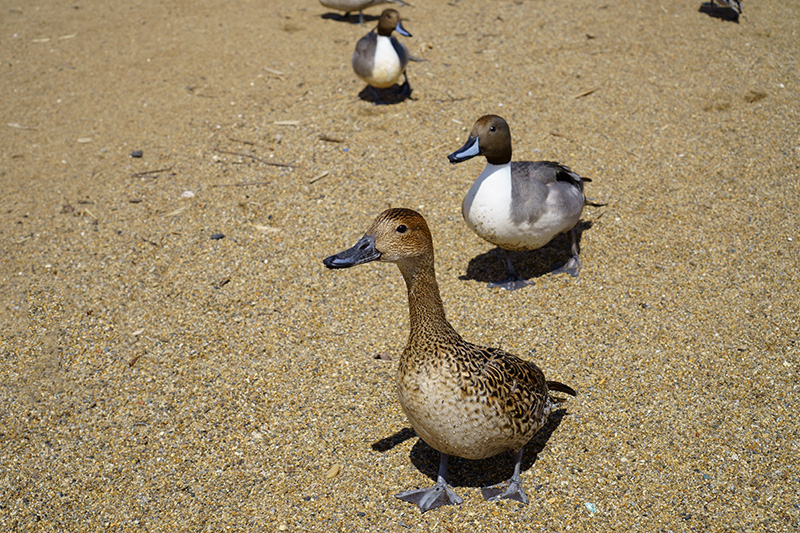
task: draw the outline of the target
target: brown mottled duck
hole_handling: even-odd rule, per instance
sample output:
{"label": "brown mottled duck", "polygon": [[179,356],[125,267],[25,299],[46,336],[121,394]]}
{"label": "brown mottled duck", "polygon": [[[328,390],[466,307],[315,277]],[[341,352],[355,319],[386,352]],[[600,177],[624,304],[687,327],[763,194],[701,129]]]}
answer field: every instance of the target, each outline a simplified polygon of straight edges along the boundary
{"label": "brown mottled duck", "polygon": [[522,448],[546,422],[552,409],[560,403],[549,394],[552,390],[575,396],[575,391],[563,384],[546,380],[542,371],[534,364],[497,348],[480,347],[463,340],[446,318],[435,275],[432,237],[425,220],[419,213],[409,209],[389,209],[378,216],[361,239],[351,248],[325,259],[324,264],[329,268],[345,268],[373,261],[392,262],[398,265],[407,285],[410,316],[410,333],[407,345],[400,359],[396,380],[400,404],[410,423],[421,439],[441,454],[437,483],[431,488],[411,490],[398,494],[398,498],[416,504],[423,512],[441,506],[463,502],[448,483],[448,460],[451,455],[471,459],[482,459],[508,451],[513,452],[515,461],[514,473],[506,483],[481,489],[487,500],[509,498],[528,504],[521,479]]}

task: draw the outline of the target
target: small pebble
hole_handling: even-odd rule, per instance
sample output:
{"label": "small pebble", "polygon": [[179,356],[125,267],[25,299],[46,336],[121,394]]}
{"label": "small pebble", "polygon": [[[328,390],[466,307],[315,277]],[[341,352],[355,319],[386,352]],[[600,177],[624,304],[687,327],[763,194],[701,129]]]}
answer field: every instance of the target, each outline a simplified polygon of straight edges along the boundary
{"label": "small pebble", "polygon": [[328,480],[338,475],[341,470],[341,465],[337,464],[335,464],[330,467],[330,469],[326,472],[325,476]]}
{"label": "small pebble", "polygon": [[194,192],[190,190],[185,190],[187,191],[182,192],[180,196],[183,198],[191,198],[195,196],[195,194]]}
{"label": "small pebble", "polygon": [[136,150],[132,152],[131,151],[130,157],[137,158],[141,158],[143,155],[143,151],[141,150]]}
{"label": "small pebble", "polygon": [[210,236],[210,239],[215,240],[219,240],[224,238],[226,236],[222,233],[215,233]]}
{"label": "small pebble", "polygon": [[586,502],[585,505],[585,506],[590,513],[595,514],[597,511],[596,505],[590,502]]}

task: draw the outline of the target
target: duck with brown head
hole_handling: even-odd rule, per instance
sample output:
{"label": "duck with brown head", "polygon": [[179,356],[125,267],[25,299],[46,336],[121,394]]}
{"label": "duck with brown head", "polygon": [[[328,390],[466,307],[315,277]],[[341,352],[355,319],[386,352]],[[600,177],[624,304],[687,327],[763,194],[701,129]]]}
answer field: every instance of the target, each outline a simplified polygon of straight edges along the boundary
{"label": "duck with brown head", "polygon": [[514,453],[515,463],[514,474],[505,484],[481,489],[487,500],[507,498],[529,503],[521,482],[522,448],[546,422],[552,410],[560,402],[549,395],[552,390],[575,395],[571,388],[558,382],[546,381],[542,371],[534,364],[497,348],[485,348],[464,341],[447,320],[435,275],[433,241],[425,219],[418,213],[409,209],[390,209],[380,214],[369,227],[366,233],[353,247],[325,259],[324,264],[329,268],[346,268],[373,261],[397,263],[406,283],[410,317],[410,334],[398,366],[396,382],[401,407],[420,438],[441,454],[437,483],[431,488],[410,490],[396,495],[400,499],[416,504],[423,512],[441,506],[463,502],[448,483],[448,460],[451,455],[472,459],[481,459],[509,451]]}
{"label": "duck with brown head", "polygon": [[411,91],[406,70],[410,55],[406,47],[391,34],[395,31],[403,36],[412,37],[410,33],[403,27],[399,12],[393,9],[387,9],[382,12],[376,28],[364,36],[358,41],[351,60],[353,68],[358,77],[370,86],[374,97],[374,104],[384,104],[376,90],[392,87],[404,75],[404,82],[397,90],[397,94],[403,97],[410,96]]}
{"label": "duck with brown head", "polygon": [[512,153],[510,128],[502,116],[486,115],[476,120],[465,146],[447,156],[450,162],[456,164],[480,155],[486,158],[487,164],[467,193],[462,203],[462,214],[468,226],[481,237],[505,251],[508,277],[501,282],[493,282],[488,285],[514,291],[532,283],[519,277],[514,270],[509,251],[535,250],[544,246],[560,233],[569,232],[571,241],[571,256],[567,262],[552,273],[567,273],[577,278],[581,266],[575,226],[579,220],[586,201],[583,190],[583,182],[589,180],[581,177],[564,165],[549,161],[511,161]]}
{"label": "duck with brown head", "polygon": [[351,12],[358,11],[359,13],[359,24],[363,24],[364,20],[363,13],[363,9],[370,7],[388,3],[400,4],[406,6],[410,5],[403,0],[319,0],[322,5],[327,7],[345,12],[344,18],[347,18]]}

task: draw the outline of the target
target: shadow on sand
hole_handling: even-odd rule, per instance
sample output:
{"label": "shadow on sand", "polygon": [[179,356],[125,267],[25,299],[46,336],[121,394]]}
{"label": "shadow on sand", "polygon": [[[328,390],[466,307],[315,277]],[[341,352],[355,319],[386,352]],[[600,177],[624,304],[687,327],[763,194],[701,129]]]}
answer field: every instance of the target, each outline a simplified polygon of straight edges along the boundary
{"label": "shadow on sand", "polygon": [[[543,247],[536,250],[520,252],[512,252],[512,259],[516,272],[521,278],[529,280],[543,276],[561,266],[570,258],[570,244],[569,235],[565,233],[557,236],[549,243]],[[501,248],[495,248],[485,253],[477,256],[470,260],[465,274],[458,278],[462,280],[472,280],[486,283],[503,279],[507,276],[505,253]],[[592,221],[581,221],[575,226],[577,242],[580,248],[582,233],[592,227]]]}
{"label": "shadow on sand", "polygon": [[[449,481],[453,487],[483,487],[498,484],[510,478],[515,468],[512,453],[505,453],[481,460],[470,460],[451,456],[449,467]],[[524,447],[522,467],[523,472],[528,470],[535,462],[539,454],[544,448],[547,442],[567,414],[566,409],[558,409],[552,413],[548,421]],[[437,478],[440,459],[440,454],[421,439],[417,440],[410,453],[411,462],[418,470],[435,482]],[[408,439],[417,436],[412,428],[403,428],[402,430],[373,444],[371,449],[382,452],[386,452]]]}

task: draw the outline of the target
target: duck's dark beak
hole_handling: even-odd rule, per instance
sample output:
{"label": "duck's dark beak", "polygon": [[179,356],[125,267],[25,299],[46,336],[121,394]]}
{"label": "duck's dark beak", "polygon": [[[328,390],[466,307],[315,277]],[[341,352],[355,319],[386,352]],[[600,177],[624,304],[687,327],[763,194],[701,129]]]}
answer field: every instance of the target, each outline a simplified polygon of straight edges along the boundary
{"label": "duck's dark beak", "polygon": [[449,161],[454,164],[467,160],[480,154],[479,137],[470,136],[465,144],[459,149],[447,156]]}
{"label": "duck's dark beak", "polygon": [[364,235],[353,247],[334,255],[328,257],[323,260],[324,265],[331,269],[335,269],[346,268],[380,259],[381,253],[375,249],[374,236],[368,235]]}

